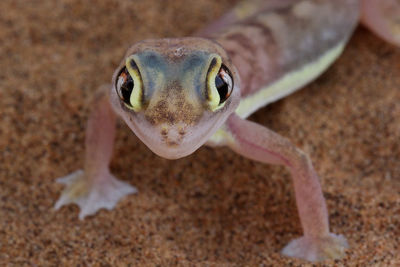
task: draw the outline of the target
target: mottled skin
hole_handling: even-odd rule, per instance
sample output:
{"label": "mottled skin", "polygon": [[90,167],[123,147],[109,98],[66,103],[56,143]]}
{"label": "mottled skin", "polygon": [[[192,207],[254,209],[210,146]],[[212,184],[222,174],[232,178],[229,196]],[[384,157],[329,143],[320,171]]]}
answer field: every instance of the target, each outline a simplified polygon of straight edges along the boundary
{"label": "mottled skin", "polygon": [[341,258],[348,246],[344,237],[330,233],[326,206],[317,175],[308,156],[284,138],[265,127],[244,119],[259,108],[296,90],[322,73],[339,55],[357,23],[361,9],[364,23],[393,44],[399,44],[399,18],[400,2],[395,0],[375,1],[339,0],[335,1],[323,0],[254,0],[240,3],[220,19],[195,35],[203,37],[150,40],[140,42],[131,47],[115,72],[111,85],[103,86],[94,100],[93,110],[89,118],[86,135],[85,169],[58,180],[67,186],[56,205],[57,209],[68,203],[76,203],[81,207],[80,218],[96,213],[101,208],[112,209],[122,196],[136,192],[135,188],[116,179],[109,170],[115,132],[115,114],[119,114],[136,135],[155,153],[165,158],[176,159],[189,155],[202,145],[227,146],[239,154],[257,161],[287,166],[292,175],[298,210],[304,235],[288,244],[283,250],[283,254],[312,261]]}

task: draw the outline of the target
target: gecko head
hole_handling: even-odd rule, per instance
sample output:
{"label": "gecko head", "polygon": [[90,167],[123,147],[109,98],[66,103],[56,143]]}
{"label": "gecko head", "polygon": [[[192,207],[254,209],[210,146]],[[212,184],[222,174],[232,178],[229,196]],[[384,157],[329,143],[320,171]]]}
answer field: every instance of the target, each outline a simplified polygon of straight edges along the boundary
{"label": "gecko head", "polygon": [[201,38],[181,38],[179,39],[168,39],[148,40],[138,43],[129,49],[124,60],[113,76],[113,85],[110,96],[114,110],[118,113],[137,136],[155,153],[165,158],[172,159],[180,158],[191,154],[207,141],[216,130],[221,127],[230,114],[234,112],[239,103],[240,98],[239,79],[236,68],[232,64],[225,50],[218,44],[210,40]]}

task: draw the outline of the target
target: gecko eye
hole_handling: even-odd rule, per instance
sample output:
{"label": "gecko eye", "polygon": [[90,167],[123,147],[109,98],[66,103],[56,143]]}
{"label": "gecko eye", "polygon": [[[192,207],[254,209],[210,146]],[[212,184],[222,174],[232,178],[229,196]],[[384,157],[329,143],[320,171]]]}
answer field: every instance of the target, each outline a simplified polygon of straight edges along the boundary
{"label": "gecko eye", "polygon": [[215,86],[217,89],[220,98],[219,103],[220,104],[224,103],[229,97],[231,95],[233,88],[233,80],[229,70],[223,65],[222,65],[220,69],[218,74],[215,79]]}
{"label": "gecko eye", "polygon": [[126,61],[126,66],[120,72],[117,78],[116,83],[116,89],[121,101],[123,101],[126,107],[135,111],[136,113],[142,109],[143,97],[143,93],[142,82],[139,70],[133,59],[128,58]]}
{"label": "gecko eye", "polygon": [[131,95],[134,87],[134,82],[132,78],[127,69],[128,68],[124,68],[119,75],[117,79],[117,85],[116,83],[117,92],[120,98],[128,107],[132,107],[130,100]]}
{"label": "gecko eye", "polygon": [[234,86],[233,81],[232,75],[228,68],[222,63],[222,58],[217,55],[211,60],[207,76],[207,89],[206,94],[207,102],[209,107],[212,111],[216,111],[222,108],[227,100],[231,94]]}

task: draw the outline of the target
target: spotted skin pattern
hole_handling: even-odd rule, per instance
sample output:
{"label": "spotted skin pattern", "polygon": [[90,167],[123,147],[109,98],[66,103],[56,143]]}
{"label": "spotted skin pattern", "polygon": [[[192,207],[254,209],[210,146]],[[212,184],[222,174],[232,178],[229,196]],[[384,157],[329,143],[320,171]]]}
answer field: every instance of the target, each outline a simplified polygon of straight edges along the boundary
{"label": "spotted skin pattern", "polygon": [[309,157],[287,140],[262,125],[246,120],[249,115],[258,109],[291,93],[318,77],[341,53],[361,17],[364,24],[386,40],[400,46],[399,36],[400,0],[375,0],[248,0],[240,3],[214,23],[187,38],[145,40],[133,45],[127,52],[113,76],[112,84],[101,87],[93,102],[93,109],[88,121],[85,144],[86,148],[84,169],[57,180],[66,186],[55,206],[56,210],[69,203],[75,203],[81,208],[79,219],[95,214],[100,208],[113,209],[122,197],[137,192],[136,188],[117,179],[109,171],[115,133],[116,114],[120,116],[137,136],[157,155],[170,159],[177,159],[191,154],[204,144],[215,147],[227,146],[240,155],[264,163],[283,165],[290,171],[294,187],[297,207],[304,235],[292,241],[281,251],[284,255],[314,262],[344,257],[348,244],[344,237],[330,232],[327,209],[317,175]]}

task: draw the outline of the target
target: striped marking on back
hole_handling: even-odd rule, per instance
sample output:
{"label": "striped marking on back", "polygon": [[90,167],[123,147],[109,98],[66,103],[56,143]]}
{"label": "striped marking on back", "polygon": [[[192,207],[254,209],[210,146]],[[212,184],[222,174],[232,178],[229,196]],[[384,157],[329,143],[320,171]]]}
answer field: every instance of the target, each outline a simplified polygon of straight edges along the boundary
{"label": "striped marking on back", "polygon": [[327,69],[342,52],[344,48],[345,42],[340,43],[323,54],[315,61],[305,65],[300,69],[290,72],[271,84],[261,89],[257,92],[242,99],[236,111],[239,117],[245,118],[260,108],[278,100],[294,92],[316,78]]}

